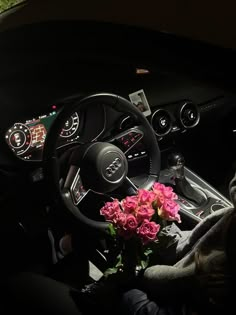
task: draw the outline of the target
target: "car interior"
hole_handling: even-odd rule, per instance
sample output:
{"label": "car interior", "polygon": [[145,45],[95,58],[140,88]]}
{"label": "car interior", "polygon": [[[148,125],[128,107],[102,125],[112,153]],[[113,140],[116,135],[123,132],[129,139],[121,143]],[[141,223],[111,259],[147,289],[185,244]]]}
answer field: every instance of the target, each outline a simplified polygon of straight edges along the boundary
{"label": "car interior", "polygon": [[[6,276],[19,271],[33,271],[45,274],[79,288],[95,279],[92,267],[101,272],[106,270],[113,244],[106,237],[108,226],[99,212],[105,201],[114,198],[121,199],[128,195],[134,195],[137,188],[149,189],[157,181],[171,186],[177,194],[182,223],[178,224],[182,230],[191,229],[206,216],[222,208],[232,206],[228,191],[228,185],[235,172],[235,118],[236,113],[234,77],[235,73],[235,50],[141,26],[104,21],[48,18],[24,23],[17,21],[24,10],[24,3],[1,14],[2,24],[0,35],[0,102],[1,106],[0,125],[0,197],[2,236],[2,259]],[[60,233],[73,233],[78,239],[80,245],[74,256],[56,264],[52,263],[51,245],[48,238],[49,227]],[[138,101],[145,106],[138,108]],[[16,14],[16,24],[12,23]]]}

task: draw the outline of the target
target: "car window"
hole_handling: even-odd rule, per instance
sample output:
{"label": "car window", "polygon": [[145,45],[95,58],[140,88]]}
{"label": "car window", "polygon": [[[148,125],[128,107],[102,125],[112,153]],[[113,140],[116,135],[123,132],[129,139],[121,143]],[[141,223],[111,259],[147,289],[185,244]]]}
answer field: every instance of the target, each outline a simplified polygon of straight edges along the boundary
{"label": "car window", "polygon": [[6,10],[16,5],[21,2],[25,1],[23,0],[0,0],[0,13],[1,13]]}

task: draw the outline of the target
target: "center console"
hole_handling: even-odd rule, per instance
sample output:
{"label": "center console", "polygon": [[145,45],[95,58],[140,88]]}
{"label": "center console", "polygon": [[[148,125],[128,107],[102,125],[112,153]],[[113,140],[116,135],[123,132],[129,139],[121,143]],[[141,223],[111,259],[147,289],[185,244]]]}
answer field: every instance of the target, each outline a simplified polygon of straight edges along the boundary
{"label": "center console", "polygon": [[210,214],[222,208],[227,207],[233,206],[231,202],[213,187],[199,176],[184,165],[184,160],[182,155],[178,153],[169,155],[169,166],[161,171],[159,181],[167,185],[171,185],[174,189],[178,196],[178,202],[181,208],[180,212],[182,218],[187,220],[193,224],[196,224],[204,218]]}

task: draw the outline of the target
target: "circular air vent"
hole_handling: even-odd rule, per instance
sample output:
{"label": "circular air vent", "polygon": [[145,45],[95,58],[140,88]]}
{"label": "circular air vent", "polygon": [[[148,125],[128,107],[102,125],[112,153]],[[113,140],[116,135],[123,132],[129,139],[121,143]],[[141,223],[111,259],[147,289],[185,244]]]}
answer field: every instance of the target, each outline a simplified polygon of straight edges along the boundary
{"label": "circular air vent", "polygon": [[172,127],[172,121],[171,116],[168,111],[167,111],[163,109],[159,109],[155,111],[152,116],[151,121],[152,126],[157,136],[162,136],[167,135],[170,131]]}
{"label": "circular air vent", "polygon": [[179,113],[179,118],[181,125],[185,128],[191,128],[197,125],[199,121],[200,117],[200,113],[197,106],[194,104],[190,102],[185,102],[181,107]]}

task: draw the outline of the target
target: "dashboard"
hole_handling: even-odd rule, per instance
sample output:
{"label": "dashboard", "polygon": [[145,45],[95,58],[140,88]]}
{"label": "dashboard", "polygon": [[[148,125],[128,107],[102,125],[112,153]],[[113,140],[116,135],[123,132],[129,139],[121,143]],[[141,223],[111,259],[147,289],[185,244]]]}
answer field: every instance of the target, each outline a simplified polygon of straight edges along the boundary
{"label": "dashboard", "polygon": [[[98,104],[97,108],[91,108],[81,112],[82,113],[74,112],[65,123],[58,137],[57,149],[75,143],[88,142],[93,141],[104,131],[108,133],[110,138],[112,134],[115,136],[120,133],[124,135],[121,138],[124,143],[117,143],[118,146],[128,146],[124,151],[130,152],[127,155],[128,160],[132,160],[146,154],[145,149],[142,144],[142,140],[135,148],[131,150],[130,143],[133,145],[133,133],[124,133],[136,124],[129,115],[116,113],[105,106]],[[5,140],[8,146],[13,152],[15,156],[26,161],[42,161],[44,145],[47,133],[58,114],[60,105],[51,105],[48,113],[39,115],[35,117],[15,122],[11,127],[6,130],[5,135]],[[153,106],[149,107],[148,101],[145,97],[149,111],[147,118],[155,133],[158,141],[176,132],[181,131],[194,127],[198,124],[200,118],[200,114],[198,106],[190,100],[185,100],[160,106]],[[95,134],[90,134],[92,130]]]}
{"label": "dashboard", "polygon": [[[212,164],[212,149],[209,143],[214,139],[218,139],[216,133],[220,134],[223,127],[217,129],[213,126],[222,118],[222,109],[230,98],[223,97],[219,94],[214,97],[208,94],[198,98],[194,93],[192,97],[181,98],[181,95],[172,95],[172,99],[162,98],[160,94],[156,95],[155,90],[142,85],[136,86],[138,92],[143,86],[150,109],[150,114],[146,116],[155,133],[162,156],[162,167],[166,166],[166,158],[171,150],[177,150],[183,152],[190,168],[199,171],[210,183],[214,183],[215,172],[210,173],[208,168],[206,169],[205,164],[199,166],[200,157],[196,158],[202,151],[207,152],[204,163],[208,157]],[[91,106],[82,110],[73,112],[64,125],[58,137],[57,149],[59,155],[73,146],[93,141],[105,141],[114,139],[114,144],[122,149],[126,156],[129,164],[129,176],[138,185],[143,182],[143,174],[146,174],[149,166],[148,153],[139,134],[131,132],[131,128],[137,126],[137,122],[127,113],[115,111],[110,107],[98,103],[95,107]],[[9,157],[5,161],[13,166],[18,158],[18,163],[27,169],[33,167],[34,169],[30,175],[30,179],[34,182],[42,180],[41,165],[45,140],[49,130],[61,109],[73,102],[78,102],[83,94],[71,94],[58,102],[54,101],[50,102],[45,98],[40,109],[33,105],[26,108],[19,107],[19,111],[8,111],[12,121],[7,126],[7,120],[2,122],[2,139]],[[129,93],[134,91],[136,87],[116,92],[128,100]],[[165,89],[160,89],[159,93],[166,93]],[[198,153],[194,148],[201,148]],[[193,152],[196,157],[191,157]],[[227,106],[229,111],[231,107]]]}

